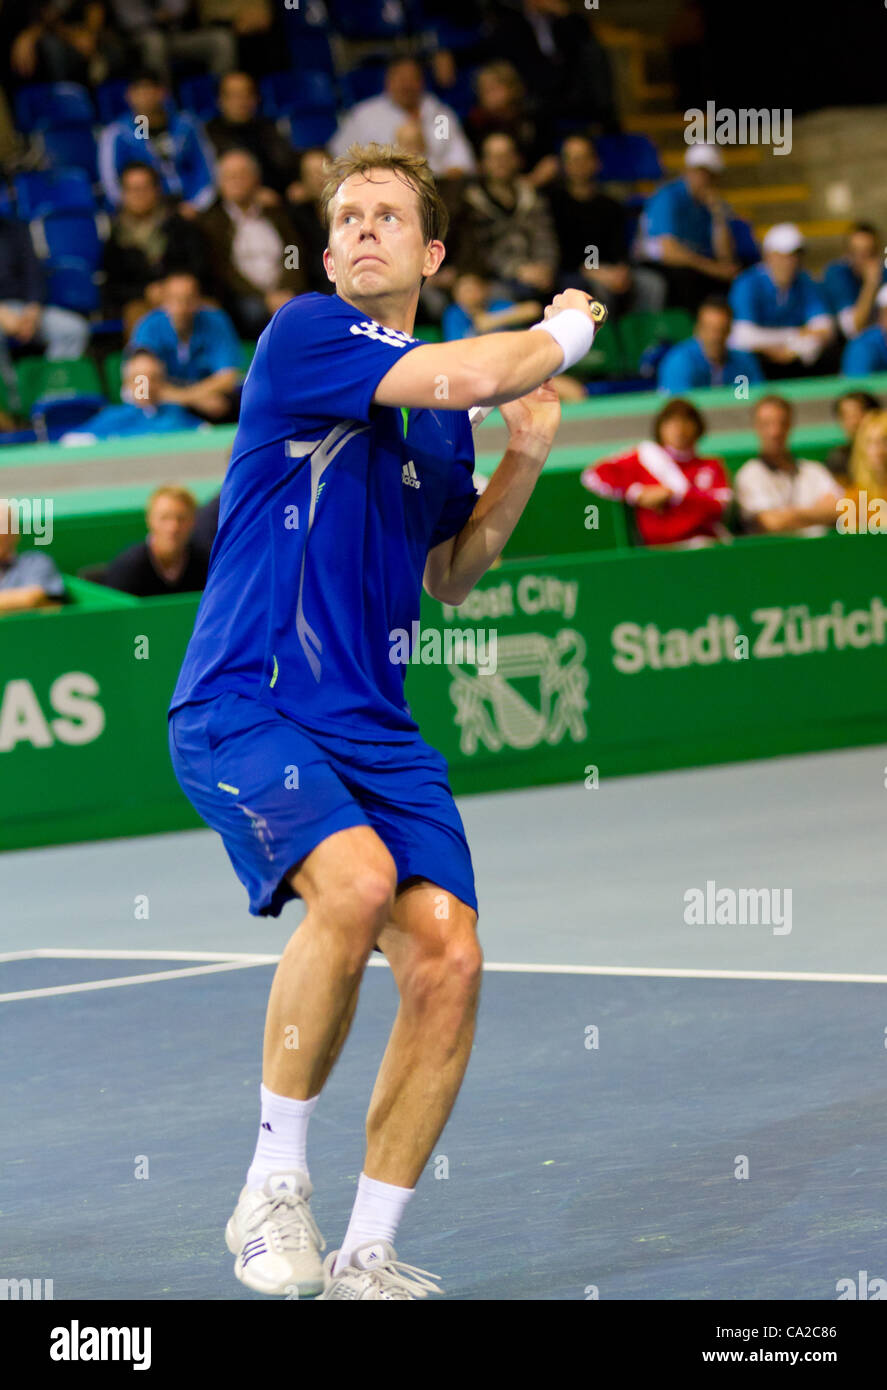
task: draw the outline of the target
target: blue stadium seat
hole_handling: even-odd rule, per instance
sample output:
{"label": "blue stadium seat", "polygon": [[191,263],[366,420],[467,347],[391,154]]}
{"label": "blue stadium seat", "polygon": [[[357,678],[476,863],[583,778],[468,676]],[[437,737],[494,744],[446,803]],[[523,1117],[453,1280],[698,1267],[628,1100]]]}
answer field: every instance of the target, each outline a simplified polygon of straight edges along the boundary
{"label": "blue stadium seat", "polygon": [[66,432],[78,429],[108,403],[102,395],[78,395],[69,397],[48,397],[33,402],[30,414],[38,438],[50,442],[58,440]]}
{"label": "blue stadium seat", "polygon": [[289,117],[290,135],[291,142],[296,149],[304,150],[310,147],[326,145],[336,131],[337,123],[335,115],[320,113]]}
{"label": "blue stadium seat", "polygon": [[92,271],[80,260],[60,257],[50,265],[47,280],[47,302],[89,316],[100,308],[100,294]]}
{"label": "blue stadium seat", "polygon": [[53,212],[34,220],[31,225],[34,244],[43,257],[55,265],[59,263],[78,264],[90,272],[97,270],[101,264],[103,247],[94,215],[86,211],[72,210]]}
{"label": "blue stadium seat", "polygon": [[404,35],[408,30],[409,8],[405,0],[330,0],[331,23],[334,30],[351,39],[391,39]]}
{"label": "blue stadium seat", "polygon": [[37,442],[37,433],[33,430],[19,430],[0,433],[0,448],[22,444],[29,444]]}
{"label": "blue stadium seat", "polygon": [[602,136],[595,142],[602,165],[599,177],[601,181],[622,181],[661,180],[664,174],[656,147],[648,137],[640,134],[624,134],[611,136]]}
{"label": "blue stadium seat", "polygon": [[425,19],[420,9],[416,12],[415,21],[417,26],[434,34],[437,49],[448,49],[456,53],[474,44],[477,40],[480,26],[474,27],[467,27],[455,25],[444,19],[437,17],[430,20]]}
{"label": "blue stadium seat", "polygon": [[353,69],[340,75],[339,84],[345,106],[350,107],[365,99],[381,94],[384,88],[385,76],[385,64],[374,63]]}
{"label": "blue stadium seat", "polygon": [[283,15],[288,31],[308,33],[326,30],[331,26],[328,7],[324,0],[302,0],[294,6],[285,5]]}
{"label": "blue stadium seat", "polygon": [[[327,32],[286,26],[287,45],[292,66],[298,70],[324,71],[334,78],[335,66]],[[285,10],[283,15],[288,16],[298,12]]]}
{"label": "blue stadium seat", "polygon": [[89,92],[85,87],[76,83],[60,82],[35,84],[21,87],[15,95],[14,104],[17,128],[26,133],[56,127],[90,127],[95,123],[96,115]]}
{"label": "blue stadium seat", "polygon": [[69,169],[63,171],[29,172],[16,175],[14,179],[19,217],[29,220],[41,218],[53,212],[70,211],[95,212],[96,204],[91,182],[83,170]]}
{"label": "blue stadium seat", "polygon": [[219,79],[208,73],[181,80],[178,87],[179,103],[180,109],[193,115],[202,121],[209,120],[218,114],[217,101]]}
{"label": "blue stadium seat", "polygon": [[92,130],[84,127],[47,130],[42,135],[44,146],[54,166],[60,169],[70,168],[83,171],[92,182],[96,182],[98,178],[96,141]]}
{"label": "blue stadium seat", "polygon": [[13,190],[4,182],[0,182],[0,217],[13,218],[18,216]]}
{"label": "blue stadium seat", "polygon": [[129,108],[126,102],[125,94],[128,78],[105,81],[98,86],[95,91],[96,104],[99,120],[102,125],[107,125],[128,114]]}
{"label": "blue stadium seat", "polygon": [[282,115],[292,116],[322,113],[334,115],[336,110],[336,96],[333,81],[326,72],[308,71],[275,73],[261,79],[262,108],[268,116],[276,118]]}

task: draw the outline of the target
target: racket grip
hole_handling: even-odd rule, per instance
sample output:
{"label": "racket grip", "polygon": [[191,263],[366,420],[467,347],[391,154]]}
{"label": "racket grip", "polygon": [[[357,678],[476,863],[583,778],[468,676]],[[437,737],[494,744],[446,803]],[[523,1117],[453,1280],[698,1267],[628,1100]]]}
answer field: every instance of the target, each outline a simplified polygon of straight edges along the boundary
{"label": "racket grip", "polygon": [[473,431],[487,418],[495,407],[475,406],[469,410],[469,421]]}

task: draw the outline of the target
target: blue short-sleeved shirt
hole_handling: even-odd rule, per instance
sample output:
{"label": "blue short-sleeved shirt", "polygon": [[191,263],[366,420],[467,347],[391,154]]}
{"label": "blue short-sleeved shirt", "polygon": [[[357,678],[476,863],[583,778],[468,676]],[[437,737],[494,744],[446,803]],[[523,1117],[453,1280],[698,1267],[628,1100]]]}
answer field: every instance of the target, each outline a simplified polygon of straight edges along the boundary
{"label": "blue short-sleeved shirt", "polygon": [[[693,198],[683,178],[679,178],[665,185],[651,196],[645,208],[642,221],[642,235],[643,239],[671,235],[700,255],[710,258],[714,257],[712,234],[712,214],[708,208]],[[646,248],[646,254],[653,254],[653,248]]]}
{"label": "blue short-sleeved shirt", "polygon": [[674,345],[663,358],[658,371],[658,388],[676,395],[688,390],[734,383],[737,376],[746,376],[750,384],[760,383],[764,378],[762,370],[754,354],[739,350],[727,349],[724,363],[719,367],[706,357],[699,339],[694,336]]}
{"label": "blue short-sleeved shirt", "polygon": [[145,410],[133,403],[124,403],[106,406],[82,425],[74,433],[85,433],[99,439],[187,430],[200,427],[204,422],[179,404],[165,401],[153,409]]}
{"label": "blue short-sleeved shirt", "polygon": [[776,286],[763,263],[746,270],[734,281],[729,293],[729,300],[736,321],[750,322],[764,328],[801,328],[817,317],[830,315],[830,309],[823,290],[806,271],[800,270],[787,290],[781,290]]}
{"label": "blue short-sleeved shirt", "polygon": [[243,390],[239,424],[221,496],[219,524],[206,587],[170,709],[229,691],[250,696],[315,730],[380,741],[410,739],[418,729],[404,697],[405,664],[391,659],[404,632],[412,649],[428,550],[460,532],[475,506],[473,439],[467,411],[391,408],[372,404],[377,386],[393,365],[422,344],[405,333],[380,326],[338,296],[310,293],[284,304],[262,333]]}
{"label": "blue short-sleeved shirt", "polygon": [[849,376],[860,376],[887,371],[887,339],[880,325],[876,324],[864,331],[848,343],[843,353],[841,367],[842,374]]}
{"label": "blue short-sleeved shirt", "polygon": [[223,310],[202,308],[195,314],[190,338],[186,343],[180,340],[166,311],[162,309],[152,310],[138,322],[128,345],[128,352],[137,347],[150,350],[164,362],[170,380],[178,384],[190,385],[222,370],[233,368],[240,369],[241,361],[240,343],[233,322]]}
{"label": "blue short-sleeved shirt", "polygon": [[38,585],[52,598],[62,598],[65,593],[64,579],[51,557],[41,549],[34,548],[16,555],[11,566],[0,566],[0,589],[12,589],[25,588]]}
{"label": "blue short-sleeved shirt", "polygon": [[[832,312],[836,315],[855,304],[862,287],[862,280],[846,260],[839,260],[830,264],[826,269],[823,283]],[[887,283],[887,267],[882,271],[881,284]]]}

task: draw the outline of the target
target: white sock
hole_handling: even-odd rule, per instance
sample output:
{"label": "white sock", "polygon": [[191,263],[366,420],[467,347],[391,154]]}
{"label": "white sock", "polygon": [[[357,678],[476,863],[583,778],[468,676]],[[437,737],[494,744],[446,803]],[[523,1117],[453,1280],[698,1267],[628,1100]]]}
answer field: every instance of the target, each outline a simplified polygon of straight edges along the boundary
{"label": "white sock", "polygon": [[357,1194],[346,1234],[334,1268],[334,1274],[338,1274],[350,1261],[351,1254],[362,1245],[374,1241],[386,1241],[393,1244],[398,1225],[405,1209],[415,1190],[387,1184],[360,1173]]}
{"label": "white sock", "polygon": [[246,1185],[251,1188],[264,1186],[266,1180],[272,1173],[297,1169],[309,1176],[306,1153],[308,1121],[320,1096],[304,1100],[293,1099],[276,1095],[262,1084],[260,1088],[261,1102],[261,1121],[255,1153],[246,1178]]}

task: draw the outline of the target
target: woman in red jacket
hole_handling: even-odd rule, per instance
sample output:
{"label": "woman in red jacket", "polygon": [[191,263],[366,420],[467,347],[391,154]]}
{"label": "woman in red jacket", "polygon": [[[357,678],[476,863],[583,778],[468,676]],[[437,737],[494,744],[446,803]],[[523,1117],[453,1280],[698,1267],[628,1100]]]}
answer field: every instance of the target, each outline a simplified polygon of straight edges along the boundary
{"label": "woman in red jacket", "polygon": [[581,482],[590,490],[603,497],[622,500],[636,508],[637,528],[645,545],[699,545],[731,537],[722,521],[732,501],[732,489],[721,460],[697,456],[696,445],[707,429],[703,417],[689,401],[674,397],[665,404],[653,421],[653,439],[641,442],[635,451],[584,469]]}

